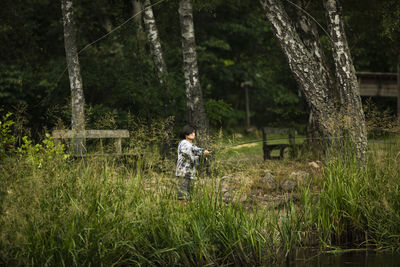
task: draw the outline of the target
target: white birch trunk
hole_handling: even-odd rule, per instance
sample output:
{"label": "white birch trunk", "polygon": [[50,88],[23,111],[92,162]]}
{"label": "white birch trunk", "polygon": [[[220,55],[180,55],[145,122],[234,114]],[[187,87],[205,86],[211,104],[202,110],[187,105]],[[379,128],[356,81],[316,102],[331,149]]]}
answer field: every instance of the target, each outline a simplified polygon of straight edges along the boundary
{"label": "white birch trunk", "polygon": [[292,72],[295,78],[303,92],[313,115],[314,121],[319,131],[325,138],[329,139],[335,136],[336,116],[336,111],[335,104],[332,98],[329,81],[323,78],[327,76],[321,62],[317,61],[315,57],[319,57],[323,55],[316,55],[313,49],[310,51],[301,39],[295,27],[291,22],[280,0],[260,0],[261,4],[265,12],[267,18],[271,23],[276,37],[280,43],[283,50],[287,58]]}
{"label": "white birch trunk", "polygon": [[[61,0],[61,5],[63,17],[64,39],[66,55],[70,84],[71,92],[72,113],[71,124],[72,131],[80,132],[85,129],[84,102],[83,85],[80,71],[80,67],[77,49],[76,45],[75,28],[73,10],[72,0]],[[73,140],[73,151],[75,155],[82,155],[84,152],[85,139],[78,139]]]}
{"label": "white birch trunk", "polygon": [[[319,66],[319,72],[324,76],[320,76],[328,86],[328,88],[336,88],[334,79],[327,64],[323,49],[322,48],[316,23],[312,20],[308,14],[310,13],[309,6],[311,0],[295,0],[296,8],[296,16],[294,20],[300,38],[304,44],[308,52],[313,59]],[[310,110],[307,130],[307,141],[309,146],[316,151],[320,150],[326,143],[323,139],[323,135],[316,126],[315,117],[311,108]],[[328,92],[331,98],[337,98],[337,90],[329,90]],[[333,102],[337,104],[337,101]]]}
{"label": "white birch trunk", "polygon": [[166,65],[164,60],[158,31],[150,0],[145,0],[145,9],[143,19],[144,23],[147,33],[147,38],[150,45],[150,50],[152,57],[155,71],[158,78],[160,84],[165,84],[166,82],[167,70]]}
{"label": "white birch trunk", "polygon": [[367,144],[367,135],[365,121],[360,94],[359,86],[357,80],[353,63],[345,34],[343,20],[341,14],[341,7],[338,0],[325,0],[324,3],[328,21],[328,26],[332,40],[332,50],[335,66],[335,72],[339,91],[341,106],[342,107],[340,116],[343,116],[344,125],[343,126],[345,130],[349,132],[351,139],[356,144],[357,154],[360,160],[364,161],[366,156]]}
{"label": "white birch trunk", "polygon": [[[353,65],[350,58],[347,43],[345,40],[343,27],[335,31],[342,39],[341,43],[342,50],[338,49],[338,44],[334,41],[334,56],[341,60],[335,58],[336,72],[336,76],[340,86],[336,86],[330,73],[324,58],[319,42],[317,33],[308,19],[303,16],[299,16],[298,30],[304,34],[300,34],[289,18],[280,0],[261,0],[262,7],[265,11],[268,20],[272,23],[275,35],[279,41],[285,54],[288,59],[290,67],[296,79],[303,91],[312,113],[313,120],[323,137],[328,139],[332,138],[341,137],[344,133],[348,132],[357,146],[357,157],[363,161],[365,159],[366,145],[366,140],[365,123]],[[336,51],[342,51],[347,50],[344,53],[336,54]],[[338,21],[338,17],[334,15],[335,21]],[[329,2],[336,0],[325,0]],[[345,123],[350,120],[350,123]]]}
{"label": "white birch trunk", "polygon": [[203,104],[203,100],[199,77],[199,73],[198,69],[194,30],[192,4],[191,0],[181,0],[179,7],[180,22],[181,28],[182,42],[183,58],[185,82],[187,105],[187,121],[195,126],[199,132],[201,136],[208,136],[209,130],[208,120],[207,120]]}

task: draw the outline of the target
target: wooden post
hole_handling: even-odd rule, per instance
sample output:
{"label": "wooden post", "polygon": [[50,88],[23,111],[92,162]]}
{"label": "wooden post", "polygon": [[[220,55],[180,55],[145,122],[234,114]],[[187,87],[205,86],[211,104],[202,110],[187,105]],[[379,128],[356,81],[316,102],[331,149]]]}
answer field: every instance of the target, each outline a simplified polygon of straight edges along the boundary
{"label": "wooden post", "polygon": [[121,138],[117,138],[115,144],[117,152],[117,154],[122,154]]}
{"label": "wooden post", "polygon": [[262,128],[263,144],[263,154],[264,162],[266,159],[270,159],[270,152],[267,145],[267,138],[266,129],[264,128]]}
{"label": "wooden post", "polygon": [[251,81],[241,82],[241,87],[245,89],[245,99],[246,117],[246,129],[249,129],[250,127],[250,109],[248,89],[254,84]]}
{"label": "wooden post", "polygon": [[295,140],[296,130],[292,129],[289,129],[288,135],[290,148],[291,148],[291,156],[293,159],[296,155],[297,157],[297,149]]}
{"label": "wooden post", "polygon": [[247,129],[250,128],[250,118],[249,101],[248,90],[248,86],[245,86],[245,93],[246,109],[246,127]]}

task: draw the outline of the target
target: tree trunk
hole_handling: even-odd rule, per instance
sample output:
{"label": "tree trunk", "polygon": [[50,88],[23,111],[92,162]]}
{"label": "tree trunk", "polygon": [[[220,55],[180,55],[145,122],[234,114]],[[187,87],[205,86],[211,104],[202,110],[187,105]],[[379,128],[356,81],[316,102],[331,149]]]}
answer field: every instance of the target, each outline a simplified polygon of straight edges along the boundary
{"label": "tree trunk", "polygon": [[145,10],[143,19],[147,33],[147,38],[150,45],[150,49],[156,74],[161,85],[166,83],[167,68],[163,57],[160,40],[151,4],[150,0],[145,0]]}
{"label": "tree trunk", "polygon": [[[83,88],[78,55],[76,44],[75,29],[72,0],[61,0],[61,5],[63,17],[64,37],[66,56],[70,83],[71,93],[72,110],[71,127],[73,131],[80,132],[85,130],[84,99]],[[76,138],[72,144],[74,154],[80,156],[84,153],[85,140]]]}
{"label": "tree trunk", "polygon": [[187,105],[187,121],[196,127],[200,134],[200,136],[208,136],[209,130],[208,120],[207,120],[203,104],[203,100],[199,77],[195,40],[193,21],[192,3],[191,0],[181,0],[179,7],[180,22],[181,28],[182,42],[183,58],[185,82]]}
{"label": "tree trunk", "polygon": [[[321,45],[317,27],[315,21],[311,19],[309,15],[308,15],[310,11],[308,7],[310,1],[301,0],[297,0],[296,3],[299,8],[296,8],[296,23],[296,27],[300,37],[306,48],[316,63],[319,64],[320,73],[324,75],[324,76],[320,78],[325,79],[325,83],[329,85],[329,88],[335,88],[335,82],[329,68]],[[331,97],[335,97],[335,92],[331,92]]]}
{"label": "tree trunk", "polygon": [[141,0],[131,0],[132,10],[132,16],[135,16],[134,20],[137,26],[136,37],[137,46],[138,50],[138,56],[143,57],[145,53],[145,42],[146,38],[143,30],[142,21],[142,15],[143,5]]}
{"label": "tree trunk", "polygon": [[[315,21],[311,19],[309,15],[310,11],[309,8],[310,0],[297,0],[293,3],[296,5],[296,17],[294,18],[296,28],[300,38],[309,52],[314,61],[319,65],[320,72],[323,76],[321,77],[329,87],[327,88],[335,88],[335,81],[330,71],[320,41],[318,30]],[[309,118],[307,128],[307,142],[311,150],[316,151],[321,151],[325,147],[327,143],[319,129],[311,108],[309,114]],[[329,90],[330,97],[337,99],[337,90]],[[335,104],[338,101],[334,101]]]}
{"label": "tree trunk", "polygon": [[243,82],[240,84],[243,89],[244,87],[245,93],[245,104],[246,122],[246,130],[249,130],[250,128],[251,123],[250,122],[250,109],[249,92],[249,87],[252,87],[253,85],[252,81],[245,81],[247,82]]}
{"label": "tree trunk", "polygon": [[246,114],[246,130],[250,128],[250,114],[249,101],[248,86],[245,86],[245,98]]}
{"label": "tree trunk", "polygon": [[[357,146],[357,156],[361,159],[365,159],[366,143],[365,121],[363,115],[356,79],[353,80],[354,68],[347,52],[340,55],[345,56],[346,61],[335,61],[336,69],[343,68],[345,71],[335,75],[343,80],[339,82],[340,87],[336,87],[328,68],[318,40],[318,35],[314,23],[304,16],[299,14],[298,23],[298,30],[291,21],[280,0],[261,0],[261,3],[268,19],[273,25],[274,33],[281,45],[284,52],[288,59],[290,68],[294,75],[304,94],[310,108],[312,115],[312,123],[326,140],[331,140],[342,137],[344,132],[348,132]],[[344,39],[344,33],[343,28],[335,32]],[[347,128],[344,130],[344,122],[351,120]],[[348,43],[341,40],[342,46]],[[345,80],[347,87],[342,89]],[[343,75],[347,75],[348,79],[344,79]],[[347,116],[342,116],[344,111]],[[339,45],[334,42],[333,46]],[[338,49],[334,47],[334,52]],[[349,114],[352,118],[347,118]]]}
{"label": "tree trunk", "polygon": [[367,146],[367,135],[365,121],[365,117],[363,112],[359,86],[357,80],[354,67],[352,60],[345,33],[344,26],[341,14],[341,7],[338,0],[325,0],[324,3],[328,21],[328,26],[332,40],[332,50],[335,66],[335,72],[339,90],[341,109],[340,115],[343,119],[343,128],[349,133],[351,140],[355,143],[358,156],[360,160],[364,161],[366,156]]}
{"label": "tree trunk", "polygon": [[271,22],[276,37],[279,41],[284,52],[287,58],[292,72],[296,80],[300,86],[304,94],[311,111],[317,128],[325,138],[330,139],[334,136],[334,130],[336,118],[336,109],[329,89],[330,85],[327,79],[320,79],[326,76],[320,62],[316,61],[314,51],[309,51],[297,32],[294,25],[291,22],[280,0],[261,0],[262,6],[266,14],[267,19]]}
{"label": "tree trunk", "polygon": [[142,19],[142,12],[143,6],[141,0],[131,0],[132,10],[132,16],[136,16],[134,18],[135,23],[139,25],[140,29],[142,27],[141,23]]}

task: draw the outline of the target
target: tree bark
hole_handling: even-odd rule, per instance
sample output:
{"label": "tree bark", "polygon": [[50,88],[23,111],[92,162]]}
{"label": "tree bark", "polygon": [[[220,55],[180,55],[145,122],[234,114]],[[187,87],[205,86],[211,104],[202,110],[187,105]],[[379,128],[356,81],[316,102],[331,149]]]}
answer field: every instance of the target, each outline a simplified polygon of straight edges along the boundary
{"label": "tree bark", "polygon": [[344,29],[344,25],[341,13],[341,7],[338,0],[325,0],[324,3],[328,21],[328,26],[332,40],[332,50],[335,66],[336,79],[338,83],[341,108],[340,116],[344,119],[342,125],[345,131],[349,133],[351,140],[355,143],[358,156],[360,160],[364,161],[366,156],[367,146],[367,135],[365,121],[360,94],[360,91],[356,75]]}
{"label": "tree bark", "polygon": [[[296,27],[300,37],[306,48],[316,63],[319,64],[320,73],[324,75],[322,78],[329,86],[329,88],[335,88],[335,82],[333,77],[328,66],[325,55],[320,42],[320,39],[316,23],[308,15],[310,11],[308,7],[310,1],[300,0],[296,0],[295,3],[302,9],[296,8],[296,16],[297,14],[296,23]],[[329,92],[331,93],[331,97],[335,97],[334,92]]]}
{"label": "tree bark", "polygon": [[160,84],[162,85],[166,83],[167,70],[166,65],[164,60],[160,42],[159,35],[154,16],[153,11],[150,0],[145,0],[145,9],[143,19],[147,33],[147,38],[150,45],[150,50],[152,57],[155,71],[158,78]]}
{"label": "tree bark", "polygon": [[246,130],[250,128],[250,112],[249,101],[248,86],[245,86],[245,98],[246,114]]}
{"label": "tree bark", "polygon": [[[71,94],[72,110],[71,127],[73,131],[80,132],[84,131],[85,128],[84,101],[83,87],[80,69],[78,54],[76,45],[75,26],[74,20],[72,0],[61,0],[61,5],[63,18],[64,38],[66,57],[70,82]],[[81,156],[84,152],[85,140],[77,137],[72,143],[73,151],[75,155]]]}
{"label": "tree bark", "polygon": [[[335,88],[335,81],[328,66],[321,43],[316,23],[309,16],[310,12],[309,5],[311,1],[309,0],[297,0],[293,2],[296,6],[296,10],[295,25],[300,38],[313,59],[319,66],[319,72],[323,75],[322,78],[328,86],[328,88]],[[309,110],[309,118],[307,128],[307,142],[310,148],[314,151],[319,151],[325,147],[326,147],[326,143],[321,132],[320,131],[317,126],[318,124],[315,120],[312,109]],[[330,97],[337,99],[337,90],[329,90]],[[335,104],[337,101],[334,101]]]}
{"label": "tree bark", "polygon": [[145,44],[146,38],[143,30],[142,21],[142,15],[143,5],[141,0],[131,0],[132,10],[132,16],[135,16],[134,21],[137,26],[136,37],[136,41],[138,50],[137,54],[141,57],[143,57],[145,53]]}
{"label": "tree bark", "polygon": [[249,129],[251,124],[250,121],[250,110],[249,93],[249,87],[252,87],[253,85],[252,81],[241,82],[241,87],[244,88],[245,92],[245,103],[246,121],[246,130],[248,130]]}
{"label": "tree bark", "polygon": [[333,137],[335,131],[331,128],[335,127],[336,115],[336,111],[334,103],[332,100],[331,93],[329,89],[329,84],[327,79],[320,79],[326,76],[320,62],[315,60],[315,51],[309,51],[304,43],[301,39],[293,24],[290,20],[282,4],[279,0],[261,0],[262,6],[266,14],[267,19],[271,22],[276,37],[280,43],[283,50],[288,60],[290,68],[302,90],[312,113],[317,127],[324,137],[329,139]]}
{"label": "tree bark", "polygon": [[139,25],[139,27],[142,27],[141,23],[142,21],[142,15],[141,10],[142,12],[143,6],[141,0],[131,0],[132,10],[132,16],[136,15],[135,16],[134,19],[135,23]]}
{"label": "tree bark", "polygon": [[[338,43],[333,42],[334,56],[340,55],[340,61],[335,60],[336,72],[342,71],[336,74],[340,86],[336,86],[328,67],[320,45],[317,31],[314,23],[303,15],[299,15],[297,27],[290,19],[283,6],[280,0],[261,0],[262,6],[266,14],[267,18],[272,24],[275,36],[279,41],[285,54],[288,59],[289,65],[294,76],[301,88],[312,113],[312,122],[318,130],[322,137],[328,140],[333,140],[337,138],[341,138],[345,132],[349,132],[357,147],[357,157],[363,160],[365,160],[366,144],[365,120],[363,115],[359,93],[353,65],[350,58],[348,47],[345,53],[336,47]],[[336,33],[342,38],[344,38],[344,31],[342,26]],[[340,43],[343,47],[348,45],[345,39],[341,39]],[[341,51],[340,54],[335,54],[335,51]],[[347,125],[343,122],[350,121]],[[335,21],[339,19],[335,15]]]}
{"label": "tree bark", "polygon": [[179,6],[179,10],[182,40],[183,59],[187,106],[187,121],[196,127],[201,136],[208,136],[209,130],[209,126],[204,107],[202,93],[199,78],[195,40],[193,18],[192,4],[191,0],[181,0]]}

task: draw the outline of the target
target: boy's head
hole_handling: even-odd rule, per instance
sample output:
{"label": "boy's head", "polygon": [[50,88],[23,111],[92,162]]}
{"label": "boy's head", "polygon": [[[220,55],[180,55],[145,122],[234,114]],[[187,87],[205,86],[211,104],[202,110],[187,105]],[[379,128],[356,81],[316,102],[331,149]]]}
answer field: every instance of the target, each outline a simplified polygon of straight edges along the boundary
{"label": "boy's head", "polygon": [[185,125],[182,129],[180,133],[180,138],[183,139],[187,139],[185,138],[193,133],[195,133],[195,128],[190,125]]}

